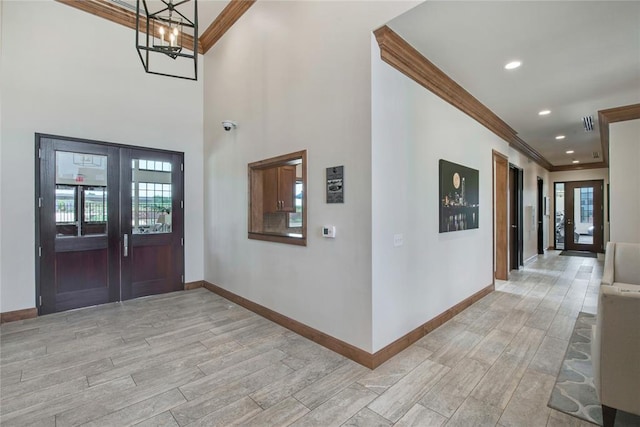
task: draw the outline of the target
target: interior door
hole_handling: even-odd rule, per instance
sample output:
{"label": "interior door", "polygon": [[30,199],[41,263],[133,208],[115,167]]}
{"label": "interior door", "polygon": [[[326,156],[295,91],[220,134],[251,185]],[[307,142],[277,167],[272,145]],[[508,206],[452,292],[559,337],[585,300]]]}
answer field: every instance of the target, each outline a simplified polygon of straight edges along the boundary
{"label": "interior door", "polygon": [[179,153],[137,148],[54,136],[36,135],[36,148],[38,155],[36,161],[36,202],[38,213],[36,224],[36,281],[39,313],[44,314],[183,289],[184,274],[183,229],[183,154]]}
{"label": "interior door", "polygon": [[510,270],[517,269],[523,264],[523,229],[522,225],[523,221],[522,214],[522,194],[523,190],[522,185],[523,181],[522,176],[522,170],[510,164],[509,169],[509,226],[510,224],[509,244],[510,256],[509,254],[510,266]]}
{"label": "interior door", "polygon": [[577,250],[593,252],[599,252],[603,250],[603,180],[589,181],[565,182],[565,203],[564,230],[565,250]]}
{"label": "interior door", "polygon": [[179,153],[158,152],[139,149],[122,149],[122,221],[122,300],[154,294],[183,290],[184,272],[183,241],[183,156]]}
{"label": "interior door", "polygon": [[495,248],[494,252],[495,260],[495,279],[504,280],[508,280],[508,261],[507,257],[508,249],[508,218],[507,214],[508,210],[508,163],[507,158],[495,151],[493,152],[494,176],[494,220]]}
{"label": "interior door", "polygon": [[537,238],[537,250],[538,254],[544,254],[544,236],[543,229],[544,213],[545,205],[544,207],[543,184],[543,179],[539,177],[537,179]]}
{"label": "interior door", "polygon": [[120,298],[120,271],[118,225],[119,203],[119,154],[117,148],[96,144],[59,139],[39,138],[37,170],[39,176],[37,193],[38,219],[38,231],[37,254],[40,315],[114,301]]}

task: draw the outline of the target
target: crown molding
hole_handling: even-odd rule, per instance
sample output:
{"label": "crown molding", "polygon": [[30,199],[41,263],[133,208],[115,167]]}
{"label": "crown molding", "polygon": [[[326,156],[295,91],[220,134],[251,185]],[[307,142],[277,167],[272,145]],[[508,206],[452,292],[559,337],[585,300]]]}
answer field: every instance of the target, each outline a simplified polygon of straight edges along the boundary
{"label": "crown molding", "polygon": [[519,136],[515,135],[512,140],[507,140],[508,143],[514,148],[547,170],[551,171],[554,166],[541,154],[519,137]]}
{"label": "crown molding", "polygon": [[[132,11],[124,8],[106,0],[54,0],[60,3],[67,5],[113,22],[135,30],[136,28],[136,14]],[[193,36],[181,32],[181,36],[185,42],[185,46],[193,46],[194,42]],[[141,21],[143,26],[140,30],[146,33],[146,23]],[[199,43],[198,49],[198,53],[203,54],[201,43]]]}
{"label": "crown molding", "polygon": [[585,163],[577,164],[565,165],[561,165],[553,166],[550,170],[551,172],[570,171],[593,169],[608,168],[608,164],[602,161],[600,162]]}
{"label": "crown molding", "polygon": [[229,3],[202,34],[199,40],[205,54],[211,47],[212,47],[255,2],[257,0],[231,0]]}
{"label": "crown molding", "polygon": [[516,131],[478,100],[431,62],[396,33],[387,26],[383,26],[374,32],[381,54],[381,59],[402,73],[474,119],[508,143],[517,150],[546,169],[551,170],[553,166],[550,162],[518,136]]}
{"label": "crown molding", "polygon": [[608,168],[609,156],[609,124],[611,123],[636,119],[640,119],[640,104],[634,104],[630,105],[603,110],[598,111],[598,117],[599,123],[601,144],[604,162]]}
{"label": "crown molding", "polygon": [[[231,0],[214,21],[202,34],[198,40],[198,53],[205,54],[248,9],[254,4],[256,0]],[[135,30],[136,28],[136,14],[132,11],[117,5],[107,0],[55,0],[58,2],[89,13]],[[186,45],[193,46],[193,36],[183,33],[182,34]],[[146,32],[146,28],[142,30]]]}

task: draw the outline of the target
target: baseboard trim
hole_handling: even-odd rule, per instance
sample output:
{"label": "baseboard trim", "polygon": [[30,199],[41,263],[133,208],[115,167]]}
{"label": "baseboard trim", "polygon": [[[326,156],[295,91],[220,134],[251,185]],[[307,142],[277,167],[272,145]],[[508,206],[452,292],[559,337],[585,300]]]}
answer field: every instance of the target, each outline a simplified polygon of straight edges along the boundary
{"label": "baseboard trim", "polygon": [[35,307],[33,308],[24,309],[8,312],[0,313],[0,324],[16,321],[34,318],[38,317],[38,311]]}
{"label": "baseboard trim", "polygon": [[371,354],[367,352],[304,324],[231,292],[211,283],[204,281],[204,288],[225,298],[253,312],[278,324],[325,347],[342,355],[368,368],[373,369],[371,362],[372,361]]}
{"label": "baseboard trim", "polygon": [[495,290],[495,284],[493,283],[455,305],[392,343],[386,346],[372,355],[373,360],[372,364],[375,368],[402,351],[434,330],[482,298]]}
{"label": "baseboard trim", "polygon": [[280,325],[360,364],[370,369],[374,369],[452,318],[457,314],[490,293],[495,290],[495,284],[491,284],[405,335],[377,352],[372,354],[279,313],[206,281],[203,281],[203,287],[214,293]]}
{"label": "baseboard trim", "polygon": [[198,281],[184,283],[184,290],[191,290],[200,288],[204,287],[204,283],[206,283],[202,280]]}

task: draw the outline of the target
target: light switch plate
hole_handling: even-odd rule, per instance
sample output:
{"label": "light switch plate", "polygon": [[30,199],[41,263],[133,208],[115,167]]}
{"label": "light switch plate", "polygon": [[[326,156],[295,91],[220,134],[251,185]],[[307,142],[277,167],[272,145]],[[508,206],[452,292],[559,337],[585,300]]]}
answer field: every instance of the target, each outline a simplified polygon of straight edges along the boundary
{"label": "light switch plate", "polygon": [[398,247],[403,245],[403,234],[395,234],[394,237],[394,247]]}

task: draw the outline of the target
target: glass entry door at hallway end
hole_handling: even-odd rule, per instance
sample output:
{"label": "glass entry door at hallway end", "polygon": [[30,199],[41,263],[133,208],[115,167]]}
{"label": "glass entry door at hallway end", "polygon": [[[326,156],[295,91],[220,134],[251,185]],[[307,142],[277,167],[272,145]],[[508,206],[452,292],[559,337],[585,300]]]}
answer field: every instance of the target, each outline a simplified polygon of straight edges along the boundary
{"label": "glass entry door at hallway end", "polygon": [[[119,145],[37,134],[36,139],[37,166],[36,203],[37,214],[36,229],[36,290],[39,313],[44,314],[128,299],[135,297],[182,289],[183,273],[182,154],[148,149],[135,149]],[[136,237],[143,232],[145,237]]]}
{"label": "glass entry door at hallway end", "polygon": [[561,219],[564,223],[564,249],[594,252],[603,252],[603,181],[597,180],[595,181],[564,182],[564,214]]}

